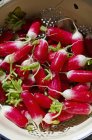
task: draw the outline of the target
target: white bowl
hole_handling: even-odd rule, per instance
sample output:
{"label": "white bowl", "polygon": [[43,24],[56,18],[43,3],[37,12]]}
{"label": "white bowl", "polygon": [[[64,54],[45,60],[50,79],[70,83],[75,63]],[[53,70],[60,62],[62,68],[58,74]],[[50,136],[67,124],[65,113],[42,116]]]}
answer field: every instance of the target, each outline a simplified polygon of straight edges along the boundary
{"label": "white bowl", "polygon": [[[92,26],[92,20],[90,19],[92,11],[92,0],[54,0],[12,0],[12,1],[5,5],[3,4],[5,3],[1,3],[0,14],[0,24],[3,24],[3,22],[8,13],[13,10],[16,6],[20,6],[28,15],[31,15],[37,13],[41,10],[43,9],[52,7],[52,8],[58,5],[58,10],[61,10],[63,15],[66,16],[73,18],[75,20],[77,20],[77,22],[79,25],[83,25]],[[83,138],[86,137],[92,133],[92,118],[90,118],[88,119],[82,123],[67,130],[63,132],[55,132],[54,134],[50,134],[41,132],[41,135],[45,135],[43,136],[40,137],[41,140],[61,140],[78,140]],[[0,116],[0,133],[8,138],[12,140],[33,140],[38,140],[39,138],[39,137],[37,133],[35,132],[31,134],[30,132],[30,135],[27,131],[20,128],[16,126],[11,122],[5,118],[1,113]],[[74,6],[75,2],[78,5],[79,9],[75,9]],[[9,1],[11,0],[7,0],[5,1]]]}

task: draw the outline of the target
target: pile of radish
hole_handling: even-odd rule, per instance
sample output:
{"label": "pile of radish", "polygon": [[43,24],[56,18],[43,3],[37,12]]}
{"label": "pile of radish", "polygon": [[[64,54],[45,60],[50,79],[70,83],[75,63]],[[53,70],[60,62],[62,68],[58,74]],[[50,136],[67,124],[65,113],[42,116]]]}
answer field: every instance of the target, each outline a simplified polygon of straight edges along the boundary
{"label": "pile of radish", "polygon": [[[8,119],[18,126],[25,129],[29,129],[30,124],[38,127],[40,126],[44,128],[44,124],[48,127],[52,125],[58,125],[58,124],[71,119],[76,115],[90,115],[92,112],[92,91],[91,87],[92,79],[92,68],[91,70],[92,64],[92,35],[88,35],[85,37],[76,29],[73,33],[58,27],[43,27],[43,23],[40,19],[26,20],[26,18],[21,27],[14,31],[12,28],[5,29],[2,33],[0,37],[0,102],[1,106],[0,112]],[[46,36],[42,38],[40,34],[44,33]]]}

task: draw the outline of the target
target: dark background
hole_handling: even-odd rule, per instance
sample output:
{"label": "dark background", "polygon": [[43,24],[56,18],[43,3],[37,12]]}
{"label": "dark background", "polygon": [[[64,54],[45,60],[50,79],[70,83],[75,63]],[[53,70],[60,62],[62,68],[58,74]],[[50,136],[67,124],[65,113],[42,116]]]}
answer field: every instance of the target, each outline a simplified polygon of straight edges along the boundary
{"label": "dark background", "polygon": [[[0,135],[0,140],[10,140],[4,137],[5,136]],[[87,138],[83,140],[92,140],[92,135]]]}

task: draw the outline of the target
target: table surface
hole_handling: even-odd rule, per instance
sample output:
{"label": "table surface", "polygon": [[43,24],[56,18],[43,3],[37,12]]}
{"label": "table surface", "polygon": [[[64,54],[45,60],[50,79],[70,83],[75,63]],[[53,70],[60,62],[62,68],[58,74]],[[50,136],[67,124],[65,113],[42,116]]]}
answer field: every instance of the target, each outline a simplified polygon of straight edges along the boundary
{"label": "table surface", "polygon": [[[0,135],[0,140],[10,140],[4,137],[5,136]],[[83,140],[92,140],[92,135],[88,137]]]}

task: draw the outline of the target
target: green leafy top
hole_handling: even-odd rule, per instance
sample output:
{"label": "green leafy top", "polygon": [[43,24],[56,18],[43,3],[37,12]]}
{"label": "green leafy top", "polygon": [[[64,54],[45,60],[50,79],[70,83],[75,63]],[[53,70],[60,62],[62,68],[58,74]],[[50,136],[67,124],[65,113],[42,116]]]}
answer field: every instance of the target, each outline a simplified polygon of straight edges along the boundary
{"label": "green leafy top", "polygon": [[2,83],[2,86],[6,93],[7,98],[8,98],[6,102],[6,103],[15,105],[16,107],[18,105],[21,100],[20,98],[20,94],[22,91],[22,86],[21,88],[22,82],[22,80],[20,79],[17,80],[15,79],[16,80],[12,79],[11,80],[7,80]]}
{"label": "green leafy top", "polygon": [[15,106],[16,106],[20,103],[21,99],[20,98],[20,94],[22,91],[22,80],[20,79],[18,79],[18,77],[13,68],[12,67],[12,63],[10,63],[10,71],[9,75],[8,75],[3,79],[2,83],[2,87],[6,93],[7,98],[6,102],[7,104],[11,104]]}
{"label": "green leafy top", "polygon": [[56,52],[61,49],[61,43],[59,42],[56,47],[51,46],[53,45],[49,46],[49,50],[52,50],[50,51]]}
{"label": "green leafy top", "polygon": [[24,21],[25,13],[25,12],[21,10],[21,8],[20,7],[16,7],[14,11],[9,13],[8,16],[5,21],[5,24],[8,29],[12,29],[14,31],[21,29],[21,27],[24,23],[25,25],[25,19]]}
{"label": "green leafy top", "polygon": [[50,107],[49,112],[54,113],[58,113],[62,111],[63,104],[58,101],[59,100],[54,100]]}
{"label": "green leafy top", "polygon": [[87,65],[92,65],[92,59],[90,59],[87,61]]}
{"label": "green leafy top", "polygon": [[45,69],[45,70],[47,74],[47,75],[43,80],[43,81],[47,80],[51,80],[53,76],[52,75],[51,71],[47,69]]}
{"label": "green leafy top", "polygon": [[40,67],[40,63],[39,62],[35,62],[29,65],[19,66],[21,69],[21,70],[28,71],[26,70],[31,70],[38,69]]}

